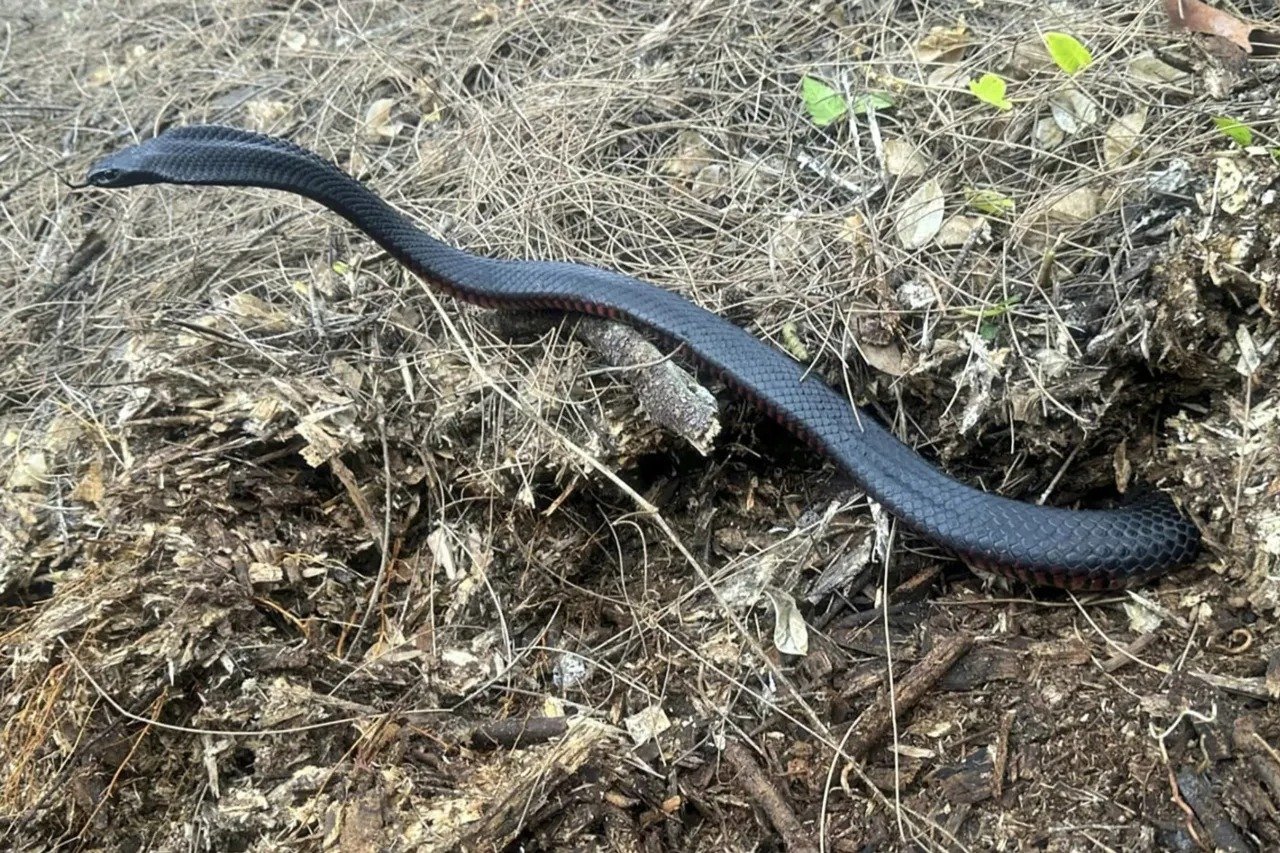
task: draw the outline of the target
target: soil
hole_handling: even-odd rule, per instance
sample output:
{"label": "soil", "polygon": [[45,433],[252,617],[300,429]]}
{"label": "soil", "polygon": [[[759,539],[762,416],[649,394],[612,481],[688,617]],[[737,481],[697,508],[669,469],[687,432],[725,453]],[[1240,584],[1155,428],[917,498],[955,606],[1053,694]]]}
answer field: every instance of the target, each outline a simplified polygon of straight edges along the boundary
{"label": "soil", "polygon": [[[32,2],[0,17],[0,594],[3,606],[0,838],[12,850],[1263,850],[1280,848],[1280,322],[1280,133],[1274,119],[1275,66],[1221,38],[1172,30],[1162,8],[1129,4],[585,2]],[[982,575],[898,527],[845,476],[710,377],[682,374],[714,394],[715,441],[658,425],[646,388],[577,317],[499,315],[435,294],[347,224],[300,198],[251,189],[75,188],[94,159],[168,126],[210,121],[284,135],[335,160],[443,240],[488,256],[576,260],[629,273],[683,294],[802,359],[959,479],[1026,500],[1092,507],[1153,486],[1166,490],[1204,532],[1197,563],[1132,592],[1074,595]],[[1069,76],[1045,49],[1044,32],[1069,33],[1091,52],[1089,65]],[[829,87],[846,111],[823,127],[805,106],[805,77]],[[1008,110],[979,99],[968,86],[987,72],[1005,81]]]}

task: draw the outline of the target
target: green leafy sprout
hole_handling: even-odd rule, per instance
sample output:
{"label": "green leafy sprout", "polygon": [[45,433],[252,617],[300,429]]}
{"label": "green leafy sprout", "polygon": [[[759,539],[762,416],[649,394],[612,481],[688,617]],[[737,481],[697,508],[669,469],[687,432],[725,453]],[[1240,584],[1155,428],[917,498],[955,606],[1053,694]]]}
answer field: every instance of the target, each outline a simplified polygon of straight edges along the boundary
{"label": "green leafy sprout", "polygon": [[885,110],[893,107],[895,103],[894,99],[885,92],[865,92],[855,97],[853,105],[853,112],[860,115],[865,114],[873,110]]}
{"label": "green leafy sprout", "polygon": [[874,110],[885,110],[893,107],[895,102],[892,96],[886,93],[873,91],[864,92],[855,97],[851,106],[838,91],[813,77],[805,76],[802,80],[802,96],[806,109],[815,125],[819,127],[826,127],[847,115],[851,111],[858,116]]}
{"label": "green leafy sprout", "polygon": [[969,206],[983,213],[994,216],[1011,215],[1015,210],[1015,200],[994,189],[966,188],[964,192],[966,201]]}
{"label": "green leafy sprout", "polygon": [[1068,34],[1059,32],[1045,32],[1042,37],[1048,51],[1053,60],[1065,74],[1072,76],[1092,64],[1092,56],[1089,50],[1079,41],[1074,37]]}
{"label": "green leafy sprout", "polygon": [[1239,146],[1243,148],[1250,146],[1253,142],[1253,131],[1248,125],[1236,119],[1225,116],[1214,116],[1213,121],[1216,128]]}
{"label": "green leafy sprout", "polygon": [[979,79],[969,81],[968,86],[971,93],[980,100],[997,108],[1002,111],[1012,110],[1012,104],[1006,97],[1007,84],[1003,78],[991,73],[984,73]]}
{"label": "green leafy sprout", "polygon": [[815,78],[805,76],[802,81],[802,96],[807,110],[814,123],[819,127],[827,127],[847,114],[849,107],[840,93]]}

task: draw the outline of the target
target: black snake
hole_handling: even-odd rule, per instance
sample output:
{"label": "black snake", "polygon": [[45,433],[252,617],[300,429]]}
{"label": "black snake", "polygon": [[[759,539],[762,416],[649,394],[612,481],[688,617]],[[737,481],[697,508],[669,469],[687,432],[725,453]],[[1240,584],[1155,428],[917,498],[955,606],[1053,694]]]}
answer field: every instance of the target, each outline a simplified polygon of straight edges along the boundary
{"label": "black snake", "polygon": [[416,274],[451,295],[482,306],[559,309],[624,320],[682,346],[740,394],[845,469],[868,494],[915,531],[980,566],[1031,582],[1076,589],[1101,589],[1133,585],[1195,558],[1200,533],[1162,492],[1153,492],[1113,510],[1075,510],[1038,506],[986,493],[950,478],[896,438],[869,413],[856,407],[799,363],[735,325],[676,294],[623,274],[578,264],[535,260],[502,260],[477,256],[437,241],[355,179],[321,157],[286,140],[223,126],[189,126],[172,130],[104,158],[90,169],[87,183],[103,188],[155,183],[264,187],[305,195],[343,216]]}

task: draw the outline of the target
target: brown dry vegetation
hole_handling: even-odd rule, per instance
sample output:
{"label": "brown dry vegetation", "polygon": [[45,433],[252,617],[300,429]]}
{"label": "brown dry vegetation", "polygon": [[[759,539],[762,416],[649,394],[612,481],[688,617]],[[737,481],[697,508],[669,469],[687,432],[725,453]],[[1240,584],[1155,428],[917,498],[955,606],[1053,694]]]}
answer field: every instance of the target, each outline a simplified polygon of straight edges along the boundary
{"label": "brown dry vegetation", "polygon": [[[1168,30],[1159,9],[1131,4],[583,2],[8,3],[0,38],[0,565],[4,580],[2,843],[13,850],[588,849],[1260,850],[1277,848],[1280,571],[1277,169],[1263,147],[1245,152],[1213,129],[1212,115],[1232,114],[1275,146],[1271,69]],[[117,192],[68,190],[93,159],[164,125],[212,120],[285,134],[336,159],[445,240],[490,255],[584,260],[656,281],[807,357],[958,477],[1010,494],[1069,506],[1145,480],[1167,488],[1203,528],[1208,546],[1199,563],[1133,595],[1073,597],[985,581],[882,520],[824,461],[722,394],[724,431],[708,459],[651,423],[627,382],[560,321],[513,325],[428,292],[351,228],[300,199],[255,191],[146,188]],[[1077,84],[1097,115],[1056,139],[1050,104],[1068,85],[1038,45],[1045,28],[1074,33],[1096,56]],[[804,73],[846,92],[892,91],[895,108],[816,129],[799,101]],[[895,224],[926,180],[937,179],[954,236],[906,249]],[[775,603],[793,601],[809,627],[807,656],[775,649]],[[1016,109],[1001,114],[965,92],[964,81],[985,70],[1008,78]],[[986,215],[964,204],[974,187],[1013,198],[1014,211]],[[660,707],[671,726],[638,746],[626,728]],[[906,149],[926,172],[895,174]],[[900,715],[888,724],[890,672]]]}

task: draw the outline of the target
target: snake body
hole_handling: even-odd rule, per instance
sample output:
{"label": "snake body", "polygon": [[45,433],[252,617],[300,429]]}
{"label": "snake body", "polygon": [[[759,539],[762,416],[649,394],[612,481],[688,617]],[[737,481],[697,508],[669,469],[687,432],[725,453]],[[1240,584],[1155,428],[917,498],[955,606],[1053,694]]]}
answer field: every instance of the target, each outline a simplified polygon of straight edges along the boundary
{"label": "snake body", "polygon": [[1032,583],[1076,589],[1129,587],[1193,559],[1199,549],[1199,533],[1165,494],[1154,491],[1118,508],[1075,510],[1032,505],[974,489],[946,475],[900,441],[870,413],[855,406],[801,364],[741,328],[674,293],[623,274],[573,263],[485,258],[462,251],[431,237],[364,185],[316,154],[283,139],[227,127],[191,126],[174,129],[105,157],[89,170],[89,186],[120,187],[151,183],[265,187],[312,198],[351,222],[417,275],[456,298],[487,307],[557,309],[622,320],[680,345],[737,392],[847,471],[863,490],[914,531],[979,566]]}

